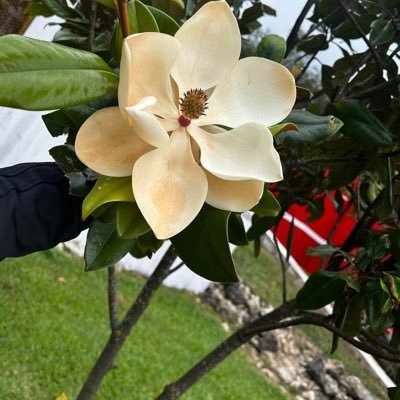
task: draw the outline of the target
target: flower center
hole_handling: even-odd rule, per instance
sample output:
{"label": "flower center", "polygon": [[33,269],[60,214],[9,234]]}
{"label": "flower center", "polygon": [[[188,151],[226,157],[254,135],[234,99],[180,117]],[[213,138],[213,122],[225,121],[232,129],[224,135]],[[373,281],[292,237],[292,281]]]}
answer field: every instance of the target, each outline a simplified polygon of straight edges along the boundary
{"label": "flower center", "polygon": [[181,115],[178,120],[181,126],[185,127],[190,124],[191,120],[198,119],[200,116],[205,115],[205,111],[208,107],[208,98],[205,92],[201,89],[191,89],[184,93],[179,102]]}

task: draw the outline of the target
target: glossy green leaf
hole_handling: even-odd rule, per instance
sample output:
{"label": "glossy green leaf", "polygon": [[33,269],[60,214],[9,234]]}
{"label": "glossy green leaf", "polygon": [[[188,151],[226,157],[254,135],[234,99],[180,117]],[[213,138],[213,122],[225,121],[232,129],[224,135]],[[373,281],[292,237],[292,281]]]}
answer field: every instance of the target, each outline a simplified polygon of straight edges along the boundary
{"label": "glossy green leaf", "polygon": [[117,232],[120,237],[124,239],[133,239],[138,237],[149,231],[150,227],[147,223],[140,211],[136,203],[137,202],[121,202],[117,204],[116,222],[116,226]]}
{"label": "glossy green leaf", "polygon": [[171,17],[166,13],[154,7],[148,6],[147,6],[149,10],[155,19],[159,30],[159,32],[167,34],[172,36],[176,33],[179,28],[179,26],[177,22]]}
{"label": "glossy green leaf", "polygon": [[319,245],[317,246],[308,248],[307,253],[308,256],[325,257],[331,257],[334,253],[338,252],[336,248],[330,245]]}
{"label": "glossy green leaf", "polygon": [[212,281],[223,282],[237,282],[238,278],[232,258],[228,240],[228,220],[230,213],[226,211],[216,209],[210,206],[205,205],[198,215],[190,225],[180,233],[170,239],[176,250],[179,256],[183,261],[192,271],[201,276]]}
{"label": "glossy green leaf", "polygon": [[342,131],[344,134],[356,140],[360,143],[370,146],[384,146],[392,144],[393,138],[391,133],[379,119],[372,113],[358,100],[342,100],[333,104],[335,114],[343,121],[344,125]]}
{"label": "glossy green leaf", "polygon": [[400,302],[400,277],[388,273],[384,273],[386,278],[387,278],[390,291],[391,295],[398,301]]}
{"label": "glossy green leaf", "polygon": [[281,207],[278,201],[274,195],[270,191],[265,188],[262,196],[258,204],[250,210],[261,216],[270,217],[274,217],[278,215],[281,211]]}
{"label": "glossy green leaf", "polygon": [[229,242],[237,246],[244,246],[248,244],[248,241],[245,228],[241,214],[237,213],[232,213],[229,217],[228,224],[228,234]]}
{"label": "glossy green leaf", "polygon": [[280,63],[284,57],[286,52],[286,42],[284,38],[278,35],[272,34],[264,36],[258,45],[255,52],[255,56],[264,58]]}
{"label": "glossy green leaf", "polygon": [[54,13],[41,1],[31,1],[28,5],[24,11],[25,15],[32,16],[40,16],[49,17],[53,15]]}
{"label": "glossy green leaf", "polygon": [[63,108],[89,102],[115,90],[118,84],[119,78],[101,58],[92,53],[67,47],[60,45],[15,35],[0,36],[0,105],[10,107],[32,110],[45,110]]}
{"label": "glossy green leaf", "polygon": [[302,51],[306,53],[311,54],[315,53],[317,51],[326,50],[329,46],[326,35],[322,34],[318,34],[316,35],[307,37],[306,39],[301,41],[298,45],[298,50]]}
{"label": "glossy green leaf", "polygon": [[77,16],[77,13],[73,8],[69,7],[66,0],[42,0],[42,2],[53,14],[63,18],[73,18]]}
{"label": "glossy green leaf", "polygon": [[113,0],[96,0],[97,2],[102,4],[106,6],[107,7],[114,9],[115,7],[115,1]]}
{"label": "glossy green leaf", "polygon": [[83,171],[86,167],[77,157],[73,146],[69,144],[61,145],[53,147],[49,152],[50,154],[57,163],[60,168],[66,173],[70,173],[79,171]]}
{"label": "glossy green leaf", "polygon": [[164,240],[160,240],[156,238],[152,230],[144,234],[143,235],[138,237],[137,242],[140,251],[148,257],[151,258],[152,255],[161,247],[164,242]]}
{"label": "glossy green leaf", "polygon": [[349,335],[353,337],[359,335],[361,328],[361,314],[364,308],[364,299],[362,295],[358,294],[351,299],[347,306],[344,318],[341,327],[344,332]]}
{"label": "glossy green leaf", "polygon": [[272,228],[277,222],[277,218],[273,217],[261,217],[256,214],[254,214],[252,220],[252,225],[249,229],[247,233],[247,236],[249,240],[254,240],[260,236],[266,233],[266,231]]}
{"label": "glossy green leaf", "polygon": [[394,24],[391,20],[377,19],[371,23],[370,40],[373,45],[381,45],[386,43],[390,43],[394,38],[396,31]]}
{"label": "glossy green leaf", "polygon": [[269,127],[269,129],[272,135],[274,136],[280,132],[285,131],[294,131],[298,132],[299,130],[299,129],[295,124],[291,123],[281,123],[283,124],[278,124],[271,127]]}
{"label": "glossy green leaf", "polygon": [[390,327],[393,325],[394,321],[393,312],[387,307],[390,296],[382,286],[380,280],[372,280],[367,283],[365,293],[364,291],[366,310],[367,316],[371,331],[374,335],[379,335],[385,332]]}
{"label": "glossy green leaf", "polygon": [[104,223],[94,219],[92,222],[88,232],[84,255],[85,263],[85,270],[88,271],[107,267],[114,264],[124,257],[134,245],[134,241],[130,240],[125,240],[118,237],[114,224]]}
{"label": "glossy green leaf", "polygon": [[65,174],[69,180],[70,186],[70,194],[75,195],[73,196],[83,197],[87,196],[90,192],[99,176],[97,173],[86,167],[83,171],[70,172]]}
{"label": "glossy green leaf", "polygon": [[283,131],[274,137],[280,143],[287,139],[299,142],[313,142],[325,139],[338,131],[343,125],[342,121],[332,115],[328,116],[318,116],[307,111],[301,110],[303,111],[292,111],[284,122],[289,122],[294,124],[298,127],[298,131]]}
{"label": "glossy green leaf", "polygon": [[332,271],[321,270],[311,275],[297,294],[296,301],[299,307],[306,310],[318,309],[327,305],[334,301],[337,297],[341,296],[346,283],[339,275],[341,274],[339,273]]}
{"label": "glossy green leaf", "polygon": [[185,2],[182,0],[152,0],[152,5],[156,8],[163,11],[165,13],[172,17],[174,20],[178,21],[182,18],[184,17],[185,11]]}
{"label": "glossy green leaf", "polygon": [[[128,2],[128,14],[129,20],[130,34],[134,34],[144,32],[159,32],[158,26],[155,18],[146,5],[137,0]],[[115,61],[119,61],[121,57],[121,51],[122,47],[123,39],[121,28],[119,24],[116,25],[111,42],[110,49],[112,55]]]}
{"label": "glossy green leaf", "polygon": [[55,137],[65,134],[69,134],[71,132],[77,133],[76,127],[72,120],[65,113],[62,109],[57,111],[43,115],[42,118],[50,134]]}
{"label": "glossy green leaf", "polygon": [[134,202],[131,177],[114,177],[100,176],[95,185],[82,204],[82,218],[85,219],[95,210],[103,204],[116,201],[125,202]]}

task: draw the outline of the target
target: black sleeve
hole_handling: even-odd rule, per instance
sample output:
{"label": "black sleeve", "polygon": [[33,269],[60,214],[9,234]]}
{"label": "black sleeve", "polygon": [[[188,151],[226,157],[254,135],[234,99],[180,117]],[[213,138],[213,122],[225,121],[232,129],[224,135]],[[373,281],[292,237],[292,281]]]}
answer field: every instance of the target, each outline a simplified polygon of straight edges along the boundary
{"label": "black sleeve", "polygon": [[87,228],[87,223],[81,222],[81,208],[83,199],[69,195],[69,183],[62,171],[55,163],[26,163],[0,169],[0,260],[7,257],[16,257],[42,250],[51,248],[61,242],[75,238],[81,231]]}

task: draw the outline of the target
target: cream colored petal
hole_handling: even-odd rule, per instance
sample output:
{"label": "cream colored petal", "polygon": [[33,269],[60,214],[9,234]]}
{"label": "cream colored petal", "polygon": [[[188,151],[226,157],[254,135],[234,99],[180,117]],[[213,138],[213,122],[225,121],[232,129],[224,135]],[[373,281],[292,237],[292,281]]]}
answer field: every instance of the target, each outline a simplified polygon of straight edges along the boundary
{"label": "cream colored petal", "polygon": [[84,122],[77,135],[75,145],[75,150],[78,157],[83,163],[102,175],[117,177],[129,176],[132,172],[133,165],[138,158],[154,148],[139,138],[129,126],[128,122],[122,116],[118,107],[108,107],[100,110],[96,112]]}
{"label": "cream colored petal", "polygon": [[206,115],[198,120],[197,125],[219,124],[231,127],[236,127],[248,122],[258,122],[271,126],[280,122],[289,114],[295,102],[296,92],[294,77],[285,67],[275,62],[265,59],[250,56],[239,61],[229,77],[218,85],[209,99],[209,108]]}
{"label": "cream colored petal", "polygon": [[159,240],[169,238],[177,234],[187,227],[197,215],[204,203],[207,193],[207,180],[203,171],[194,160],[191,151],[189,137],[184,129],[178,129],[172,133],[169,143],[141,157],[135,164],[133,170],[133,189],[136,201],[143,215]]}
{"label": "cream colored petal", "polygon": [[279,154],[275,149],[273,145],[273,139],[269,130],[263,125],[256,123],[248,123],[232,130],[220,133],[214,134],[207,132],[197,126],[191,124],[188,129],[191,135],[200,147],[201,155],[200,159],[202,166],[215,175],[223,179],[234,180],[254,179],[269,182],[275,182],[283,179],[282,170]]}
{"label": "cream colored petal", "polygon": [[126,111],[130,118],[132,122],[132,126],[138,136],[146,142],[155,147],[159,147],[168,142],[169,136],[167,132],[159,121],[160,120],[153,115],[142,109],[150,107],[146,104],[152,104],[146,99],[150,98],[144,98],[138,103],[130,107],[126,107]]}
{"label": "cream colored petal", "polygon": [[264,183],[260,181],[252,180],[235,181],[231,180],[226,180],[219,178],[207,171],[205,171],[208,182],[208,190],[206,202],[212,206],[221,209],[234,212],[243,212],[249,210],[258,203],[263,193]]}
{"label": "cream colored petal", "polygon": [[180,128],[180,125],[177,118],[168,118],[166,119],[159,119],[159,121],[160,123],[167,132],[170,132]]}
{"label": "cream colored petal", "polygon": [[239,58],[241,45],[241,35],[235,18],[226,1],[214,1],[206,4],[188,20],[182,26],[175,35],[181,46],[181,50],[173,67],[171,73],[178,85],[181,94],[187,90],[197,88],[205,90],[221,82],[231,71]]}
{"label": "cream colored petal", "polygon": [[149,96],[155,96],[157,99],[157,104],[151,107],[150,111],[164,117],[177,114],[177,109],[170,96],[171,89],[170,84],[170,71],[179,51],[179,42],[174,38],[168,35],[160,33],[149,32],[132,35],[125,39],[123,44],[120,68],[120,80],[118,91],[119,105],[123,114],[125,113],[125,108],[135,104],[144,97]]}

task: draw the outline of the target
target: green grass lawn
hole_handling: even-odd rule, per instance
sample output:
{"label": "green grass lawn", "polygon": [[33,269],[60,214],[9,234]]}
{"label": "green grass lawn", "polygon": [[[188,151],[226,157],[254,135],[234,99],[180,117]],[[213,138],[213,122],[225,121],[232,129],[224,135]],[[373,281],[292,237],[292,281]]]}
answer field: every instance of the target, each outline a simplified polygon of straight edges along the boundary
{"label": "green grass lawn", "polygon": [[[238,248],[235,252],[234,256],[240,276],[253,290],[257,294],[268,303],[278,307],[282,302],[281,269],[280,265],[274,257],[262,250],[258,259],[253,256],[251,246]],[[340,342],[337,350],[334,354],[330,354],[332,335],[324,329],[313,326],[302,326],[295,329],[307,336],[314,344],[320,348],[323,353],[329,357],[338,359],[344,364],[348,373],[359,377],[367,388],[373,393],[381,398],[387,398],[385,393],[381,387],[377,384],[377,377],[369,373],[358,360],[351,356],[347,348]],[[293,299],[299,288],[293,277],[287,274],[287,289],[288,299]]]}
{"label": "green grass lawn", "polygon": [[[64,391],[71,400],[75,398],[86,376],[107,339],[109,330],[107,311],[106,287],[107,271],[83,272],[82,262],[68,256],[57,250],[53,250],[18,259],[3,261],[0,265],[0,375],[0,400],[41,400],[54,399]],[[175,379],[208,352],[226,336],[216,315],[203,306],[188,293],[162,288],[158,293],[123,349],[116,363],[118,367],[108,374],[97,399],[118,400],[152,400],[166,384]],[[287,399],[280,389],[270,384],[251,363],[243,351],[238,351],[230,357],[189,391],[183,398],[197,400],[259,400],[263,399],[274,400]],[[141,280],[125,272],[118,275],[119,306],[121,313],[128,307],[142,286]]]}

